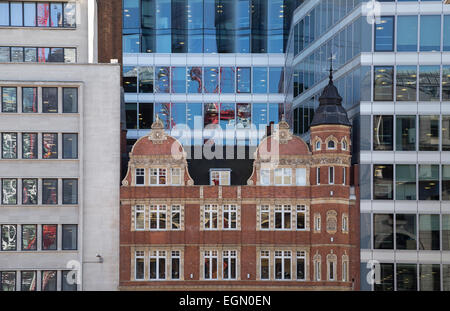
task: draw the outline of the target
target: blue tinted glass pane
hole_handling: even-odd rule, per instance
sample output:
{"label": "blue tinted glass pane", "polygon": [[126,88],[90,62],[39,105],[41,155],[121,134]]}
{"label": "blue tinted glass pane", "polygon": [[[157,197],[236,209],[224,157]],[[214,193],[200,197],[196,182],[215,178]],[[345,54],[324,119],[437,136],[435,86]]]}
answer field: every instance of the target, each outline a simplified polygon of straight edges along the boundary
{"label": "blue tinted glass pane", "polygon": [[123,37],[123,52],[126,53],[139,53],[140,51],[140,39],[139,34],[124,34]]}
{"label": "blue tinted glass pane", "polygon": [[37,3],[37,22],[38,26],[43,27],[48,27],[50,23],[50,15],[49,17],[50,12],[50,8],[48,3]]}
{"label": "blue tinted glass pane", "polygon": [[188,0],[187,14],[188,42],[188,53],[203,53],[203,0]]}
{"label": "blue tinted glass pane", "polygon": [[62,12],[62,4],[60,3],[52,3],[51,6],[51,27],[62,27],[62,21],[63,17]]}
{"label": "blue tinted glass pane", "polygon": [[124,0],[123,3],[123,27],[126,28],[139,28],[140,26],[140,15],[139,0]]}
{"label": "blue tinted glass pane", "polygon": [[170,91],[170,67],[156,67],[156,71],[155,82],[156,86],[155,89],[156,93],[169,93]]}
{"label": "blue tinted glass pane", "polygon": [[215,20],[216,13],[215,0],[204,0],[204,53],[216,53],[217,51],[216,25],[216,18]]}
{"label": "blue tinted glass pane", "polygon": [[169,103],[156,103],[155,106],[155,117],[157,114],[163,123],[165,129],[169,129],[170,125],[170,108],[171,104]]}
{"label": "blue tinted glass pane", "polygon": [[250,53],[250,0],[237,0],[236,17],[236,53]]}
{"label": "blue tinted glass pane", "polygon": [[251,68],[249,67],[237,67],[237,92],[240,93],[250,93],[251,79]]}
{"label": "blue tinted glass pane", "polygon": [[450,51],[450,15],[445,15],[444,18],[444,34],[443,47],[444,51]]}
{"label": "blue tinted glass pane", "polygon": [[202,104],[200,103],[190,103],[188,104],[187,105],[187,124],[191,131],[192,135],[191,145],[192,144],[200,145],[203,143],[202,140],[202,128],[203,128],[202,124],[203,120],[202,113]]}
{"label": "blue tinted glass pane", "polygon": [[397,35],[397,51],[417,51],[418,24],[418,16],[398,16]]}
{"label": "blue tinted glass pane", "polygon": [[171,115],[171,119],[172,129],[176,126],[181,126],[186,124],[186,104],[184,103],[172,103]]}
{"label": "blue tinted glass pane", "polygon": [[186,93],[186,67],[172,67],[172,93]]}
{"label": "blue tinted glass pane", "polygon": [[9,26],[9,6],[8,2],[4,2],[0,3],[0,26]]}
{"label": "blue tinted glass pane", "polygon": [[269,68],[269,93],[283,93],[283,68],[279,67],[273,67]]}
{"label": "blue tinted glass pane", "polygon": [[375,24],[375,51],[393,51],[394,25],[394,17],[390,16],[391,17],[381,17],[380,23]]}
{"label": "blue tinted glass pane", "polygon": [[156,0],[156,52],[161,53],[171,53],[171,0]]}
{"label": "blue tinted glass pane", "polygon": [[286,13],[284,10],[284,0],[272,0],[268,2],[268,53],[283,53],[283,37],[284,17]]}
{"label": "blue tinted glass pane", "polygon": [[283,104],[269,104],[269,124],[272,122],[274,122],[274,124],[278,124],[278,123],[281,119],[283,112],[284,114]]}
{"label": "blue tinted glass pane", "polygon": [[205,67],[204,76],[204,89],[205,93],[219,93],[219,75],[218,68],[216,67]]}
{"label": "blue tinted glass pane", "polygon": [[36,26],[36,4],[34,3],[24,3],[24,26]]}
{"label": "blue tinted glass pane", "polygon": [[202,67],[188,67],[187,70],[187,92],[190,93],[202,93],[202,84],[203,86],[202,80],[203,82],[202,75]]}
{"label": "blue tinted glass pane", "polygon": [[11,2],[10,5],[11,22],[11,26],[23,26],[23,20],[22,7],[22,3],[20,2]]}
{"label": "blue tinted glass pane", "polygon": [[220,70],[220,85],[221,93],[235,93],[235,68],[231,67],[221,67]]}
{"label": "blue tinted glass pane", "polygon": [[253,67],[253,93],[267,93],[267,68],[265,67]]}
{"label": "blue tinted glass pane", "polygon": [[419,66],[419,101],[440,101],[440,66]]}
{"label": "blue tinted glass pane", "polygon": [[421,15],[420,20],[421,27],[420,28],[420,51],[440,51],[441,29],[441,16],[429,16]]}
{"label": "blue tinted glass pane", "polygon": [[220,125],[222,129],[233,128],[235,128],[235,121],[236,123],[235,116],[235,104],[233,103],[222,103],[220,106]]}
{"label": "blue tinted glass pane", "polygon": [[253,124],[257,127],[255,128],[259,129],[260,125],[264,125],[264,127],[268,124],[267,119],[268,121],[267,112],[267,106],[269,106],[265,103],[254,103],[253,106]]}

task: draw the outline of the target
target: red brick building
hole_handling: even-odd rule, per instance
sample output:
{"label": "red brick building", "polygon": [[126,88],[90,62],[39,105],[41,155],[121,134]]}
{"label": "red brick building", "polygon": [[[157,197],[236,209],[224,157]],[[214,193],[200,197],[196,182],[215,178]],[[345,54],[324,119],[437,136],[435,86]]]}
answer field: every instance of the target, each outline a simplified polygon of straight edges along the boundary
{"label": "red brick building", "polygon": [[138,140],[131,151],[128,171],[121,189],[120,290],[357,290],[359,286],[359,207],[352,181],[350,133],[351,127],[345,111],[341,105],[342,99],[331,81],[323,93],[311,127],[311,147],[299,137],[293,136],[286,121],[281,121],[256,149],[252,171],[245,184],[233,185],[233,174],[243,174],[243,170],[209,169],[210,185],[199,185],[190,173],[196,169],[179,142],[164,131],[162,122],[157,119],[149,135]]}

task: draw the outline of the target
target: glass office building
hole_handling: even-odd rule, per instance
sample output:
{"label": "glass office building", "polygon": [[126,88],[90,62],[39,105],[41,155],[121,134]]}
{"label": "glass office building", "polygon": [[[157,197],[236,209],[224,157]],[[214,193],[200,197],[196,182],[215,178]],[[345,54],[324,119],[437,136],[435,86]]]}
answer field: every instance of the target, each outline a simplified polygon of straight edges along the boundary
{"label": "glass office building", "polygon": [[286,110],[297,134],[308,138],[309,124],[318,105],[319,93],[327,83],[328,70],[332,56],[336,83],[353,124],[353,162],[359,164],[360,179],[361,235],[361,290],[435,290],[450,290],[450,57],[450,6],[440,1],[378,1],[373,12],[363,1],[343,0],[329,1],[309,0],[294,12],[286,56]]}
{"label": "glass office building", "polygon": [[210,138],[218,145],[237,145],[256,146],[270,123],[277,123],[285,113],[285,90],[284,77],[285,53],[293,11],[304,1],[277,0],[123,0],[123,37],[124,59],[123,83],[125,95],[125,108],[128,145],[147,133],[157,114],[167,129],[185,145],[201,145]]}

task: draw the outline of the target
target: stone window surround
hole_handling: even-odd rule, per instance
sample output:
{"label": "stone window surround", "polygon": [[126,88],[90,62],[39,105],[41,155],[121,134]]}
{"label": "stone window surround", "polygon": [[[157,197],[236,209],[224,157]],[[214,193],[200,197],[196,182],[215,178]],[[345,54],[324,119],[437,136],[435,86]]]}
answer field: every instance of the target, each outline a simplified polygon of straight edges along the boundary
{"label": "stone window surround", "polygon": [[[231,202],[215,202],[213,203],[200,204],[200,231],[218,231],[222,230],[231,231],[237,231],[241,230],[241,208],[240,204]],[[236,228],[223,228],[223,207],[227,205],[234,205],[236,208]],[[217,205],[217,228],[213,228],[209,229],[205,228],[205,205]]]}
{"label": "stone window surround", "polygon": [[[184,168],[180,166],[171,166],[153,165],[149,163],[148,165],[130,165],[130,171],[132,175],[132,186],[141,187],[150,187],[171,186],[185,186],[184,177]],[[150,184],[150,169],[166,169],[166,184]],[[181,184],[172,184],[172,169],[180,169],[181,173],[180,178]],[[136,184],[136,169],[144,169],[144,184]]]}
{"label": "stone window surround", "polygon": [[[260,167],[257,171],[257,184],[255,185],[264,186],[296,186],[296,182],[297,178],[296,173],[296,169],[300,168],[305,169],[306,169],[306,185],[304,186],[310,186],[309,178],[310,174],[310,167],[303,165],[278,165],[275,167],[270,169],[268,168]],[[275,184],[275,169],[283,169],[286,168],[292,169],[291,174],[291,183],[289,184]],[[261,183],[261,170],[269,170],[269,184],[267,185]]]}
{"label": "stone window surround", "polygon": [[[241,266],[240,262],[241,256],[241,245],[218,245],[216,246],[204,246],[199,249],[200,253],[199,260],[200,258],[199,273],[199,280],[210,281],[230,280],[228,279],[223,279],[223,251],[236,251],[236,277],[235,281],[241,280]],[[204,279],[204,251],[217,251],[218,263],[217,279]]]}
{"label": "stone window surround", "polygon": [[[138,231],[184,231],[184,205],[180,203],[180,204],[171,203],[167,204],[139,204],[137,203],[131,206],[131,232]],[[166,205],[166,229],[150,229],[150,205]],[[135,206],[144,206],[144,229],[135,230],[136,221],[135,217],[136,213]],[[172,229],[172,207],[179,206],[180,208],[180,229]]]}
{"label": "stone window surround", "polygon": [[[259,231],[310,231],[310,202],[304,201],[304,202],[301,201],[297,202],[281,202],[278,204],[261,204],[263,203],[257,205],[257,219],[256,230]],[[275,209],[276,205],[291,205],[291,229],[275,229]],[[261,206],[269,206],[269,229],[262,229],[261,226]],[[305,229],[297,229],[297,206],[304,206],[306,210],[301,212],[305,214]]]}

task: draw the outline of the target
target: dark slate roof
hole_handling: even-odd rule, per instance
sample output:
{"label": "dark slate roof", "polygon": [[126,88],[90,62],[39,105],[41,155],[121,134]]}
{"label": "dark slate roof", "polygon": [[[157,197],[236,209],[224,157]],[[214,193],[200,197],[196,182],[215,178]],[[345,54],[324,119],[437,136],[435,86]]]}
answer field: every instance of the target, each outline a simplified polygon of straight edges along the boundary
{"label": "dark slate roof", "polygon": [[326,124],[334,124],[351,126],[348,117],[346,110],[342,107],[342,98],[339,93],[333,82],[332,69],[330,71],[330,78],[329,83],[324,89],[322,94],[319,99],[319,106],[315,112],[313,120],[310,126],[314,126]]}
{"label": "dark slate roof", "polygon": [[[194,147],[184,146],[187,156],[188,169],[191,176],[194,181],[194,185],[210,185],[210,169],[219,168],[227,168],[231,169],[231,185],[247,185],[247,181],[251,176],[253,169],[253,154],[257,147],[233,146],[234,156],[232,157],[226,157],[226,147],[222,146],[218,146],[215,148],[223,148],[223,155],[224,159],[208,159],[203,155],[201,159],[196,159],[193,155],[197,152],[197,154],[202,154],[201,149],[202,151],[203,146],[198,146]],[[237,155],[237,148],[243,148],[245,151],[244,159],[239,159]],[[193,149],[197,147],[197,150]]]}

